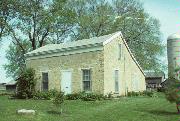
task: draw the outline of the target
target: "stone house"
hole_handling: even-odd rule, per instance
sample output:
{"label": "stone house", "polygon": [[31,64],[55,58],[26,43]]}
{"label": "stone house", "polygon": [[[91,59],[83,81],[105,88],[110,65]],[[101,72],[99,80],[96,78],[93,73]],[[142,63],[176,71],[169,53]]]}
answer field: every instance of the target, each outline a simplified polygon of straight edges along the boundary
{"label": "stone house", "polygon": [[116,95],[125,95],[129,91],[142,91],[146,89],[145,80],[145,76],[143,71],[131,52],[120,31],[115,33],[98,37],[71,42],[67,42],[63,44],[50,44],[39,48],[26,54],[26,66],[35,69],[36,74],[39,79],[36,85],[37,90],[43,91],[53,89],[60,90],[65,92],[65,94],[85,91],[88,92],[92,92],[106,95],[107,94],[112,93]]}

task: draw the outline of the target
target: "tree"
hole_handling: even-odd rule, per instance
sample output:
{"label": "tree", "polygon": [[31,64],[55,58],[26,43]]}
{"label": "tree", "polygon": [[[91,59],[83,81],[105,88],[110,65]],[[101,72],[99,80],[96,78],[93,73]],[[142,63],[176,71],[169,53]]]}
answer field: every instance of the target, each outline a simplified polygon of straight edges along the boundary
{"label": "tree", "polygon": [[73,39],[77,40],[85,38],[90,38],[96,36],[100,36],[118,31],[121,31],[125,39],[136,58],[140,64],[144,69],[151,70],[158,70],[161,65],[160,62],[159,56],[163,54],[163,46],[161,40],[160,25],[158,20],[154,18],[150,17],[150,15],[144,11],[142,4],[136,0],[114,0],[110,1],[102,0],[88,0],[86,1],[80,0],[69,3],[72,9],[73,8],[77,15],[76,17],[77,23],[76,29],[74,30],[74,34],[72,35]]}
{"label": "tree", "polygon": [[[24,47],[23,42],[26,41],[30,45],[29,50],[34,50],[45,45],[49,43],[54,43],[58,44],[64,41],[69,40],[77,40],[110,34],[117,31],[121,31],[130,48],[143,69],[153,70],[157,70],[161,66],[159,58],[162,54],[163,48],[161,41],[159,27],[160,25],[157,19],[150,17],[150,15],[145,12],[142,5],[139,1],[135,0],[80,0],[16,0],[7,0],[6,5],[8,9],[3,9],[0,11],[9,11],[1,15],[3,19],[3,23],[0,27],[3,29],[3,33],[8,33],[14,45],[21,49],[23,55],[28,51]],[[2,37],[7,37],[7,34],[2,34]]]}
{"label": "tree", "polygon": [[23,41],[21,42],[23,47],[25,51],[26,52],[22,51],[22,50],[20,46],[14,45],[12,42],[9,46],[9,48],[6,52],[6,57],[8,61],[8,64],[5,64],[4,67],[8,76],[13,77],[15,79],[17,79],[22,72],[24,71],[25,67],[25,60],[24,53],[29,52],[31,50],[32,50],[30,46],[30,43],[27,41]]}
{"label": "tree", "polygon": [[[14,43],[21,47],[23,51],[25,49],[22,47],[20,37],[22,40],[22,37],[30,42],[33,50],[46,44],[51,42],[54,35],[55,30],[63,29],[61,28],[63,25],[64,29],[62,31],[58,31],[58,34],[62,33],[61,36],[62,35],[67,31],[68,25],[71,26],[71,24],[69,24],[69,21],[72,20],[70,14],[67,15],[66,13],[68,10],[67,8],[66,11],[63,7],[65,6],[66,2],[66,0],[53,0],[53,2],[50,1],[52,0],[17,0],[15,6],[16,10],[12,11],[14,12],[14,16],[13,16],[11,21],[8,22],[9,29],[10,33],[10,35],[15,42]],[[59,2],[58,6],[55,4]],[[64,25],[65,26],[67,27],[65,29]],[[69,13],[71,12],[69,9]]]}
{"label": "tree", "polygon": [[172,103],[176,103],[176,105],[178,113],[180,113],[179,107],[180,103],[180,81],[172,77],[169,77],[166,81],[165,95],[167,100]]}
{"label": "tree", "polygon": [[[10,9],[7,14],[8,19],[5,20],[3,24],[2,28],[4,32],[8,32],[7,36],[3,33],[1,37],[5,37],[10,36],[12,41],[13,45],[10,46],[10,49],[8,53],[7,52],[7,57],[9,61],[9,65],[5,65],[5,69],[6,69],[8,74],[12,75],[13,77],[17,77],[17,76],[23,67],[25,63],[25,59],[24,54],[28,52],[29,50],[33,50],[49,43],[58,43],[63,42],[61,38],[66,37],[66,32],[70,31],[70,29],[73,25],[74,24],[73,20],[73,11],[71,11],[71,9],[66,7],[66,1],[68,0],[13,0],[13,2],[11,2],[7,3],[7,6],[12,6],[14,7],[10,7]],[[24,44],[24,42],[28,43],[28,49]],[[2,18],[5,19],[7,15],[2,15]],[[14,60],[16,60],[18,64],[16,64]],[[7,29],[3,29],[4,26]],[[10,54],[14,53],[14,55]]]}
{"label": "tree", "polygon": [[2,41],[2,38],[8,36],[9,34],[9,29],[8,22],[10,22],[14,15],[14,14],[13,10],[15,9],[14,6],[16,2],[16,0],[1,0],[0,3],[0,41]]}
{"label": "tree", "polygon": [[[6,32],[8,32],[8,36],[11,36],[12,39],[14,44],[16,44],[21,47],[22,51],[24,49],[21,44],[21,40],[25,40],[24,39],[28,40],[31,44],[33,50],[46,44],[53,41],[54,43],[58,43],[58,42],[62,36],[67,34],[65,33],[68,32],[73,25],[73,16],[74,18],[73,11],[69,8],[67,8],[66,4],[67,0],[6,0],[8,1],[3,0],[2,3],[1,8],[1,17],[0,19],[2,24],[0,24],[1,29],[1,33]],[[1,34],[2,36],[5,37],[6,35]]]}

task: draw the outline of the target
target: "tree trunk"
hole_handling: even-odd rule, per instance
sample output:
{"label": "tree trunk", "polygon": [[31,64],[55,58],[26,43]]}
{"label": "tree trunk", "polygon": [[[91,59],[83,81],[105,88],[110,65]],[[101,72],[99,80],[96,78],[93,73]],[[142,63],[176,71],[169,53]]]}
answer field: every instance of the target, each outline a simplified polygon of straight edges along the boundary
{"label": "tree trunk", "polygon": [[179,104],[176,104],[176,106],[178,113],[180,113],[179,106]]}

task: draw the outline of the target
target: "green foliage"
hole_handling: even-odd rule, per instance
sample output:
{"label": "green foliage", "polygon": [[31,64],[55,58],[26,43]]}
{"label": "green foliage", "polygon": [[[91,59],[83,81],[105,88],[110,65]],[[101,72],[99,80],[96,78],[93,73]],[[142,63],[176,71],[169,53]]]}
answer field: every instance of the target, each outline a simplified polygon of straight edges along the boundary
{"label": "green foliage", "polygon": [[35,83],[36,85],[35,71],[33,69],[29,68],[27,69],[25,69],[21,74],[17,80],[17,98],[27,99],[28,98],[32,98],[34,93],[35,93]]}
{"label": "green foliage", "polygon": [[72,94],[67,94],[66,97],[67,100],[77,100],[82,98],[82,93],[74,93]]}
{"label": "green foliage", "polygon": [[[70,7],[74,9],[77,15],[76,17],[77,21],[77,27],[76,31],[72,34],[73,40],[76,40],[109,34],[114,32],[121,31],[125,39],[136,58],[142,67],[147,70],[158,70],[163,67],[159,59],[159,56],[163,55],[164,47],[161,40],[160,25],[158,20],[152,17],[147,13],[144,10],[143,6],[141,2],[136,0],[112,0],[108,1],[102,0],[90,0],[84,1],[78,0],[76,1],[70,1]],[[139,49],[140,46],[143,49]]]}
{"label": "green foliage", "polygon": [[81,92],[79,93],[67,94],[66,97],[67,100],[79,100],[80,99],[84,101],[93,101],[105,99],[105,96],[104,98],[103,94],[88,93],[84,92]]}
{"label": "green foliage", "polygon": [[53,104],[57,107],[61,107],[64,102],[65,97],[63,92],[58,92],[55,96],[53,100]]}
{"label": "green foliage", "polygon": [[176,102],[174,103],[179,103],[180,101],[180,88],[179,90],[180,86],[180,81],[174,78],[170,77],[167,81],[166,83],[168,84],[166,84],[165,93],[166,98],[169,102],[173,103]]}
{"label": "green foliage", "polygon": [[54,90],[44,91],[40,92],[40,91],[35,92],[33,96],[33,99],[40,100],[49,100],[54,98],[58,93],[58,91],[57,91],[53,89]]}
{"label": "green foliage", "polygon": [[108,94],[104,96],[104,99],[109,99],[110,101],[113,97],[113,93],[112,92],[108,93]]}
{"label": "green foliage", "polygon": [[30,47],[30,43],[26,41],[23,41],[22,44],[25,50],[25,51],[26,52],[22,51],[21,47],[16,45],[12,44],[9,45],[9,49],[6,52],[6,57],[8,61],[8,64],[5,64],[4,67],[6,71],[7,75],[13,77],[15,79],[17,79],[20,74],[23,73],[23,72],[25,68],[25,59],[24,54],[30,51],[31,50]]}
{"label": "green foliage", "polygon": [[15,0],[1,0],[0,3],[0,41],[1,41],[3,36],[8,36],[9,33],[8,30],[9,29],[7,25],[7,22],[11,21],[12,18],[10,17],[13,17],[13,13],[12,12],[13,6],[15,2]]}
{"label": "green foliage", "polygon": [[133,92],[129,92],[128,91],[127,96],[139,96],[139,92],[137,92],[131,91]]}
{"label": "green foliage", "polygon": [[0,92],[0,96],[9,95],[11,96],[15,94],[13,92],[1,91]]}
{"label": "green foliage", "polygon": [[127,96],[146,96],[153,97],[157,97],[156,92],[152,91],[148,91],[138,92],[131,91],[133,92],[129,92],[128,91]]}
{"label": "green foliage", "polygon": [[[19,100],[17,99],[13,100],[9,100],[7,96],[0,96],[0,109],[2,110],[0,115],[1,117],[1,121],[10,121],[14,120],[23,121],[154,121],[152,120],[159,121],[178,121],[180,117],[177,113],[176,109],[173,104],[170,103],[164,99],[163,95],[155,99],[151,98],[144,97],[138,98],[140,97],[128,98],[130,97],[125,98],[121,98],[117,100],[113,100],[109,101],[105,100],[101,102],[87,102],[79,100],[71,101],[66,101],[64,105],[63,104],[64,113],[60,117],[59,113],[49,113],[47,112],[51,110],[50,108],[51,102],[48,100],[41,101],[37,100]],[[15,113],[15,112],[18,108],[22,107],[35,110],[37,112],[35,116],[20,116]],[[59,112],[60,112],[60,108],[59,110],[55,110]]]}
{"label": "green foliage", "polygon": [[81,99],[84,101],[95,101],[104,99],[104,98],[103,94],[99,94],[89,93],[84,93],[84,94]]}
{"label": "green foliage", "polygon": [[144,11],[143,5],[139,1],[135,0],[67,0],[40,0],[36,1],[32,0],[2,0],[0,6],[1,10],[0,15],[1,24],[0,25],[0,30],[2,30],[2,35],[0,32],[0,37],[7,37],[7,34],[14,44],[7,53],[7,58],[9,62],[5,67],[8,74],[14,78],[23,70],[25,63],[25,59],[24,54],[30,51],[38,48],[50,43],[54,43],[58,44],[63,42],[65,40],[76,40],[109,34],[114,32],[121,31],[130,48],[135,56],[137,60],[144,69],[149,70],[158,70],[164,65],[160,62],[159,57],[163,55],[163,51],[164,47],[161,41],[160,25],[158,20],[152,17]]}
{"label": "green foliage", "polygon": [[[6,38],[6,36],[8,40],[12,40],[12,44],[6,55],[6,59],[7,58],[9,62],[5,65],[5,69],[7,72],[7,74],[15,79],[21,72],[24,69],[25,65],[25,59],[24,54],[30,51],[30,50],[34,50],[45,45],[49,43],[62,43],[62,40],[68,36],[69,31],[73,31],[70,29],[73,27],[74,23],[74,17],[75,15],[71,8],[68,8],[66,4],[67,4],[67,0],[31,0],[1,0],[0,3],[0,12],[0,39],[2,38]],[[8,34],[3,34],[6,33]]]}

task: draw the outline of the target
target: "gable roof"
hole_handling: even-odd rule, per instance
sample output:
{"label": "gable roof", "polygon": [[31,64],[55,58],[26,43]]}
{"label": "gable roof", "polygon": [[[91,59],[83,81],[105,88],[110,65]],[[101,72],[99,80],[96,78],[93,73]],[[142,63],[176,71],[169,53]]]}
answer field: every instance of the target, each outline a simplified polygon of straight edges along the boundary
{"label": "gable roof", "polygon": [[111,34],[110,34],[98,37],[94,37],[89,39],[85,39],[71,42],[68,42],[60,44],[49,44],[32,51],[25,54],[26,57],[37,56],[37,55],[53,53],[58,52],[62,52],[71,50],[82,49],[89,47],[103,46],[107,44],[113,40],[115,38],[119,36],[123,39],[122,40],[131,56],[135,63],[141,71],[145,77],[145,72],[144,74],[143,70],[133,55],[121,32],[119,31]]}
{"label": "gable roof", "polygon": [[80,40],[69,42],[64,43],[60,44],[49,44],[44,46],[32,51],[25,54],[27,56],[25,57],[32,56],[35,54],[37,55],[38,54],[43,54],[43,52],[49,52],[47,51],[55,52],[59,50],[70,50],[72,49],[85,47],[90,46],[103,45],[103,41],[104,43],[105,41],[110,39],[112,36],[117,34],[118,32],[111,34],[98,37],[92,37],[94,38]]}
{"label": "gable roof", "polygon": [[17,83],[18,82],[13,80],[11,81],[10,81],[4,85],[16,85]]}
{"label": "gable roof", "polygon": [[152,71],[154,72],[150,71],[145,71],[146,78],[160,78],[165,77],[165,74],[162,72],[156,72]]}

